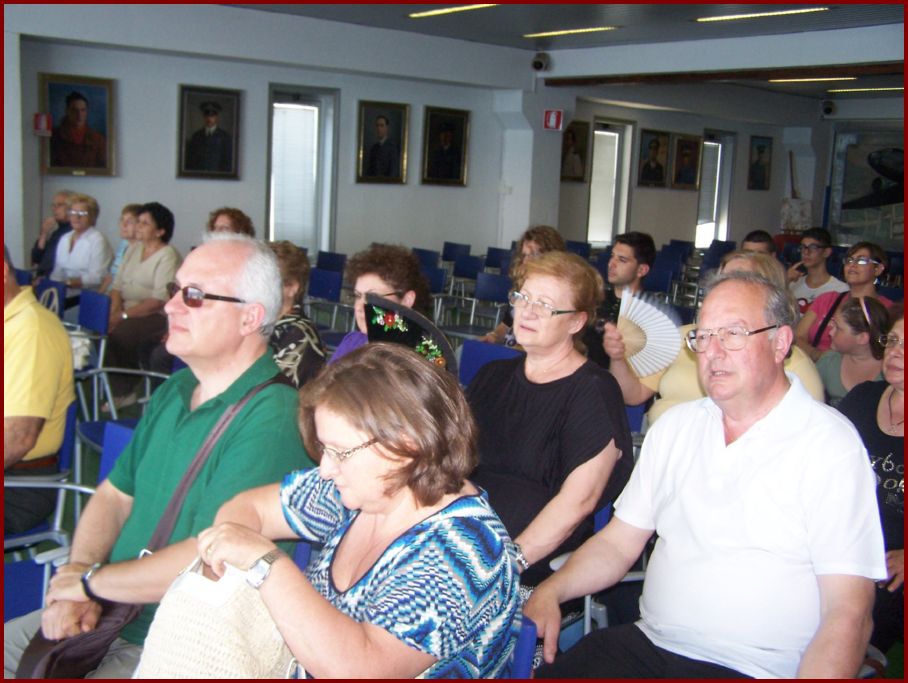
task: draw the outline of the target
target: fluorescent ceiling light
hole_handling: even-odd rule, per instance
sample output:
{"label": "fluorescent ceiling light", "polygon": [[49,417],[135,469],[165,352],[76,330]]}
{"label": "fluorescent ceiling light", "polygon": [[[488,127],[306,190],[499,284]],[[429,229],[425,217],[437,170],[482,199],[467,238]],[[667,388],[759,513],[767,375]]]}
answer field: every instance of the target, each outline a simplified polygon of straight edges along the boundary
{"label": "fluorescent ceiling light", "polygon": [[815,82],[846,81],[850,81],[857,80],[857,77],[818,77],[816,78],[800,78],[778,79],[769,79],[769,83],[792,83]]}
{"label": "fluorescent ceiling light", "polygon": [[589,33],[615,30],[618,27],[610,26],[604,27],[594,27],[574,29],[570,29],[553,31],[528,34],[523,35],[524,38],[534,38],[549,37],[567,35]]}
{"label": "fluorescent ceiling light", "polygon": [[801,14],[825,11],[828,11],[829,7],[813,7],[811,8],[806,8],[790,10],[743,14],[719,16],[697,18],[696,21],[701,23],[723,21],[741,20],[789,15]]}
{"label": "fluorescent ceiling light", "polygon": [[827,92],[832,93],[846,93],[869,92],[896,91],[903,91],[905,87],[870,87],[868,88],[852,88],[832,89],[828,89]]}
{"label": "fluorescent ceiling light", "polygon": [[412,13],[408,15],[411,18],[423,18],[436,16],[465,11],[487,8],[498,6],[495,4],[474,4],[472,5],[463,5],[455,6],[420,12]]}

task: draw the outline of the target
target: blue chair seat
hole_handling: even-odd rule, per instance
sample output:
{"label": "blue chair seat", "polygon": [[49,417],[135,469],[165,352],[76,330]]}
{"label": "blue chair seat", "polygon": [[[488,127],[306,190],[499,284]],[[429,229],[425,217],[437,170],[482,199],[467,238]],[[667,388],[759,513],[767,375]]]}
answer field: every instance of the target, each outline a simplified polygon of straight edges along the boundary
{"label": "blue chair seat", "polygon": [[104,440],[104,434],[106,425],[111,423],[134,429],[138,423],[138,418],[124,418],[115,420],[104,420],[83,422],[78,425],[78,433],[80,438],[96,450],[101,451]]}

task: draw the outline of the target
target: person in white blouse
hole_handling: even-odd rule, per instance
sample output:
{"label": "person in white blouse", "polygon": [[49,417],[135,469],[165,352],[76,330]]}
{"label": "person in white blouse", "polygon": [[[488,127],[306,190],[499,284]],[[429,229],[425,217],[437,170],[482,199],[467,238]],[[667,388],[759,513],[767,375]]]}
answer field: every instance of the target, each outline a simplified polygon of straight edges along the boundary
{"label": "person in white blouse", "polygon": [[113,257],[113,252],[106,237],[94,227],[99,214],[99,207],[96,199],[88,195],[76,194],[71,199],[68,215],[72,230],[61,238],[57,244],[54,270],[50,274],[50,279],[65,282],[70,288],[97,288],[108,273]]}

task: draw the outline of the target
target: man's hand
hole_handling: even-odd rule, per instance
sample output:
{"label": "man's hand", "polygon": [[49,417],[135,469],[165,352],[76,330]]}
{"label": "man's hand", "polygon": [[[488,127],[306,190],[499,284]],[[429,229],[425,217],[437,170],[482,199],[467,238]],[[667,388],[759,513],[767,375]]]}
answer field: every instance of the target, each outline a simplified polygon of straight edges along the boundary
{"label": "man's hand", "polygon": [[537,636],[544,638],[543,649],[543,656],[546,663],[553,663],[557,650],[562,616],[557,598],[547,590],[544,583],[534,590],[530,598],[526,603],[523,610],[524,614],[535,622],[537,626]]}
{"label": "man's hand", "polygon": [[608,322],[604,325],[603,342],[603,349],[612,361],[619,361],[625,359],[626,348],[622,335],[614,323]]}
{"label": "man's hand", "polygon": [[45,637],[51,640],[57,640],[70,637],[93,630],[96,626],[101,614],[101,606],[95,602],[77,602],[61,601],[49,606],[43,611],[41,628]]}
{"label": "man's hand", "polygon": [[43,220],[41,226],[39,239],[43,242],[45,242],[52,232],[57,226],[57,221],[53,216],[49,216]]}
{"label": "man's hand", "polygon": [[[49,589],[46,596],[46,604],[50,606],[58,602],[65,601],[83,603],[89,600],[84,591],[81,580],[82,574],[89,568],[87,567],[81,571],[74,570],[64,571],[58,571],[51,580]],[[73,567],[73,565],[67,565],[67,567]]]}
{"label": "man's hand", "polygon": [[789,283],[794,282],[805,274],[799,269],[803,265],[803,261],[798,261],[791,266],[787,270],[786,276]]}
{"label": "man's hand", "polygon": [[890,592],[894,592],[904,584],[904,549],[899,549],[890,551],[886,553],[886,560],[888,576],[887,588]]}

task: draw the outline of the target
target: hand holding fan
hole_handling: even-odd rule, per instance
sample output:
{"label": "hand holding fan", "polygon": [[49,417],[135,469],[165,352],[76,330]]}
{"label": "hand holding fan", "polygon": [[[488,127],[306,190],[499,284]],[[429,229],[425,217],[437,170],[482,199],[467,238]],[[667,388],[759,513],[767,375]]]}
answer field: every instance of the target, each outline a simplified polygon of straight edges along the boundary
{"label": "hand holding fan", "polygon": [[640,377],[653,374],[667,367],[673,362],[680,350],[681,338],[672,310],[643,295],[634,295],[627,287],[622,295],[617,326],[624,339],[626,350],[625,357],[633,370]]}

